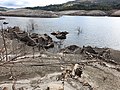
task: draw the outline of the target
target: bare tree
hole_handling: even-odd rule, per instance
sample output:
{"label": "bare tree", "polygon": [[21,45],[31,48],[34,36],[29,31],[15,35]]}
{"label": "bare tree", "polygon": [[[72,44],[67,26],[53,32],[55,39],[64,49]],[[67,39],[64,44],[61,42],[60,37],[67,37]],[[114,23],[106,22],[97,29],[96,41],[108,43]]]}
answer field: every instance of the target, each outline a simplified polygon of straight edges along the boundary
{"label": "bare tree", "polygon": [[37,25],[33,19],[30,19],[27,26],[27,31],[30,33],[36,29],[37,27]]}
{"label": "bare tree", "polygon": [[1,31],[3,42],[4,47],[5,49],[6,61],[8,60],[7,51],[7,47],[5,38],[4,33],[3,23],[2,25],[1,23],[1,30],[3,31]]}
{"label": "bare tree", "polygon": [[81,32],[82,34],[82,28],[81,27],[77,27],[78,34],[77,32],[78,36]]}

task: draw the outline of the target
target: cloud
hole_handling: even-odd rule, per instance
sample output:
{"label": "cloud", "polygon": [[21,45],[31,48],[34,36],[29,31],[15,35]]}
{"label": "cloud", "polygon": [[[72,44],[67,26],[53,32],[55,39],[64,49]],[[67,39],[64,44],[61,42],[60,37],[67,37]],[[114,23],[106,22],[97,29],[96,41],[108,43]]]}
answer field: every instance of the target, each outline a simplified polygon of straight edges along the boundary
{"label": "cloud", "polygon": [[28,3],[30,2],[23,0],[18,0],[20,1],[16,0],[3,0],[5,1],[1,0],[0,1],[0,6],[9,7],[14,7],[12,8],[17,7],[15,8],[19,7],[23,7],[30,4]]}
{"label": "cloud", "polygon": [[[17,7],[30,7],[30,6],[45,6],[45,5],[49,5],[49,4],[60,4],[60,3],[64,3],[71,0],[0,0],[0,6],[5,6],[5,7],[16,7],[17,8]],[[71,1],[72,1],[72,0]]]}
{"label": "cloud", "polygon": [[3,3],[3,5],[11,7],[14,6],[12,7],[16,6],[20,6],[18,7],[23,6],[27,5],[26,4],[26,2],[18,2],[14,1],[12,2],[7,2]]}

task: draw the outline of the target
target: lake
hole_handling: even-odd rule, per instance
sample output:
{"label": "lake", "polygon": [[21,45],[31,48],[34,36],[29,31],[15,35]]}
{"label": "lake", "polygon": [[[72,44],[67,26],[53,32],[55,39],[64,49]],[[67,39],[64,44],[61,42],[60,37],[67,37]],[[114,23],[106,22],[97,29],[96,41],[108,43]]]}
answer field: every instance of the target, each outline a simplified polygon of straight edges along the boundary
{"label": "lake", "polygon": [[[13,17],[6,17],[5,16],[6,20],[0,21],[1,22],[5,21],[8,22],[9,22],[9,24],[3,27],[12,26],[18,26],[23,30],[29,30],[30,24],[30,22],[34,22],[35,26],[35,30],[33,32],[39,33],[42,34],[46,33],[50,35],[51,32],[56,31],[68,31],[69,33],[66,40],[64,40],[63,45],[66,46],[75,44],[76,45],[83,46],[83,45],[87,46],[87,45],[99,47],[107,47],[115,49],[120,50],[120,17],[108,17],[84,16],[63,16],[59,18],[37,18]],[[58,41],[53,35],[52,38],[56,41]],[[78,35],[78,29],[80,29],[80,33]]]}

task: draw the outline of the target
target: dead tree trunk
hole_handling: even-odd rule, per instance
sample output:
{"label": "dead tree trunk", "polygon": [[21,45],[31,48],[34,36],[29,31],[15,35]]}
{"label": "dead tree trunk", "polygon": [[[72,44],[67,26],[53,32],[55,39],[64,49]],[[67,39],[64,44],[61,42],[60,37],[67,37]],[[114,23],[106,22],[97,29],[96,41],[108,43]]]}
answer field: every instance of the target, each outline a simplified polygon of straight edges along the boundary
{"label": "dead tree trunk", "polygon": [[33,59],[35,56],[35,47],[33,46],[32,50],[33,48]]}
{"label": "dead tree trunk", "polygon": [[8,60],[7,51],[7,47],[5,38],[4,33],[3,25],[1,25],[2,33],[1,31],[3,42],[5,50],[6,60],[7,62]]}

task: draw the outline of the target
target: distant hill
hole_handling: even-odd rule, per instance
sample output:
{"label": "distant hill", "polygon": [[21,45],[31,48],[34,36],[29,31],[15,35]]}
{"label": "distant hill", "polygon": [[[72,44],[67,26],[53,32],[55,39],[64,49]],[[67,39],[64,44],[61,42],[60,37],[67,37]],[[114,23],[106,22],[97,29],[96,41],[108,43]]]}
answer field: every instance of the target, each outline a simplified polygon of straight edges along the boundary
{"label": "distant hill", "polygon": [[75,0],[75,2],[85,2],[98,3],[111,3],[116,2],[116,3],[120,2],[120,0]]}
{"label": "distant hill", "polygon": [[91,4],[89,3],[96,4],[111,4],[111,5],[115,4],[119,4],[120,2],[120,0],[73,0],[75,1],[70,1],[66,3],[69,4],[77,4],[84,3],[89,4],[87,3]]}
{"label": "distant hill", "polygon": [[0,7],[0,11],[6,11],[8,9],[5,7]]}
{"label": "distant hill", "polygon": [[41,10],[56,11],[72,10],[104,10],[104,11],[116,9],[120,9],[120,0],[76,0],[74,1],[70,1],[62,4],[50,5],[42,7],[39,6],[35,7],[26,7],[26,9]]}
{"label": "distant hill", "polygon": [[0,11],[2,11],[13,10],[13,8],[12,8],[0,7]]}

